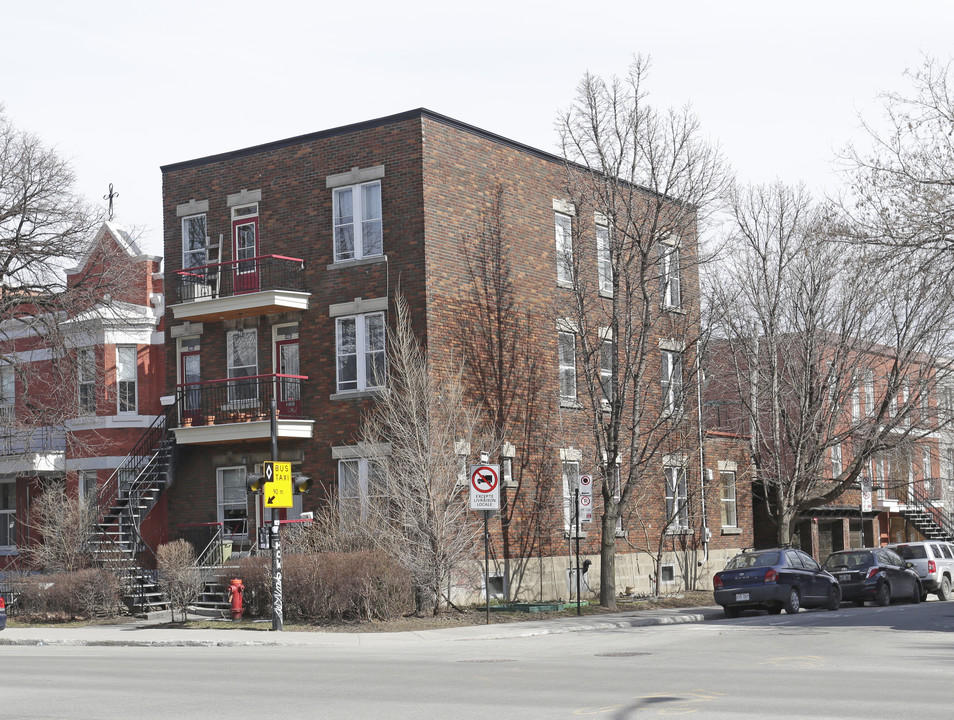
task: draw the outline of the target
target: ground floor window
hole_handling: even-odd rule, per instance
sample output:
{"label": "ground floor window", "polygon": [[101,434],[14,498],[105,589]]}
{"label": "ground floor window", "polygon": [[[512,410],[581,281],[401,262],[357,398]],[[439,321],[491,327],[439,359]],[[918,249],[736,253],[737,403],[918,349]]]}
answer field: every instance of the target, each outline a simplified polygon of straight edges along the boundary
{"label": "ground floor window", "polygon": [[233,539],[245,539],[248,535],[248,520],[246,478],[246,467],[221,467],[217,471],[217,521],[223,524],[223,536],[226,540]]}
{"label": "ground floor window", "polygon": [[0,548],[13,548],[16,543],[15,531],[16,525],[16,482],[11,481],[7,482],[0,482]]}
{"label": "ground floor window", "polygon": [[343,521],[363,521],[367,519],[370,505],[373,499],[387,496],[386,477],[384,467],[381,462],[366,458],[340,459],[338,465],[338,490],[339,512]]}

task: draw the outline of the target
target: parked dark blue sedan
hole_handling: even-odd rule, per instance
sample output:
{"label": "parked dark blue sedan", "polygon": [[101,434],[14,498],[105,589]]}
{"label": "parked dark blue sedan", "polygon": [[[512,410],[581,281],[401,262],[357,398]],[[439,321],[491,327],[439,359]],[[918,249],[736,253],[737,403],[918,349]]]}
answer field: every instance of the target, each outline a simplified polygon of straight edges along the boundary
{"label": "parked dark blue sedan", "polygon": [[801,607],[826,607],[831,610],[837,610],[841,602],[841,591],[838,581],[810,556],[800,550],[789,548],[777,548],[765,550],[755,550],[741,553],[730,560],[725,569],[713,577],[715,602],[722,606],[727,617],[737,617],[743,609],[763,609],[773,614],[780,613],[783,609],[790,614],[797,613]]}
{"label": "parked dark blue sedan", "polygon": [[837,578],[841,586],[843,599],[855,601],[859,606],[870,600],[882,606],[888,605],[893,598],[905,598],[914,603],[921,602],[923,591],[919,576],[910,563],[901,558],[896,552],[887,548],[876,548],[841,551],[832,553],[826,561],[824,567]]}

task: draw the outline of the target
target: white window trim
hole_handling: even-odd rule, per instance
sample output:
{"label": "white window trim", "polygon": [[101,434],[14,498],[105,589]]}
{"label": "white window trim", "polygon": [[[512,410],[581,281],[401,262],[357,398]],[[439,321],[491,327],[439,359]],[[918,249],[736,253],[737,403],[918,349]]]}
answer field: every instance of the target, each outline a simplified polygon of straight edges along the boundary
{"label": "white window trim", "polygon": [[[260,366],[258,352],[258,328],[246,328],[244,329],[231,330],[226,333],[226,372],[228,380],[242,380],[245,376],[232,376],[233,369],[244,368],[254,368],[253,376],[257,376],[260,372]],[[233,364],[234,359],[232,355],[232,336],[241,335],[247,333],[254,334],[255,340],[253,346],[255,354],[254,365],[237,365]],[[233,391],[231,383],[229,387],[228,398],[230,406],[236,406],[248,404],[256,405],[259,400],[259,386],[257,382],[253,385],[255,392],[254,397],[246,398],[239,397],[239,393]],[[236,384],[235,389],[239,389]]]}
{"label": "white window trim", "polygon": [[[386,317],[383,311],[343,316],[335,317],[335,359],[336,381],[336,395],[358,392],[378,391],[386,387],[387,377],[387,338]],[[355,324],[355,379],[346,381],[355,383],[355,388],[341,388],[342,380],[340,373],[340,360],[342,356],[340,346],[340,331],[341,323],[352,320]],[[366,319],[373,316],[380,316],[384,325],[384,349],[369,351],[366,345]],[[381,385],[368,385],[366,358],[369,352],[382,353],[384,375]]]}
{"label": "white window trim", "polygon": [[[333,263],[352,263],[370,258],[378,258],[384,255],[383,234],[383,192],[382,183],[378,179],[351,185],[336,186],[332,191],[332,219]],[[339,194],[349,190],[351,194],[352,210],[351,220],[353,251],[352,257],[339,257],[336,230],[338,226],[337,222],[336,211]],[[366,252],[364,237],[364,224],[366,220],[377,221],[380,225],[382,234],[381,243],[381,248],[379,252]],[[381,216],[377,218],[365,218],[363,188],[374,186],[378,188],[378,200],[381,207]]]}
{"label": "white window trim", "polygon": [[14,366],[9,363],[0,364],[0,422],[13,420],[15,417],[16,393],[16,377]]}
{"label": "white window trim", "polygon": [[663,249],[660,259],[662,285],[663,305],[666,310],[677,310],[682,307],[681,268],[680,248],[678,244],[673,244],[662,242]]}
{"label": "white window trim", "polygon": [[[684,357],[682,352],[663,348],[660,352],[660,378],[662,393],[662,415],[679,415],[684,410]],[[677,370],[677,364],[674,360],[678,360],[678,374]]]}
{"label": "white window trim", "polygon": [[[597,276],[600,295],[604,297],[613,297],[613,274],[612,258],[610,250],[610,229],[605,217],[597,212],[595,236],[597,259]],[[601,230],[604,234],[601,239]]]}
{"label": "white window trim", "polygon": [[[224,528],[225,518],[225,504],[223,475],[224,471],[235,470],[240,470],[244,473],[248,473],[245,465],[239,466],[221,466],[216,468],[216,512],[217,522],[223,523],[223,536],[225,532]],[[234,533],[228,536],[230,538],[238,538],[242,539],[248,537],[249,523],[251,519],[249,515],[247,497],[246,495],[245,512],[246,533]],[[233,503],[229,503],[229,507],[238,507],[238,501]]]}
{"label": "white window trim", "polygon": [[[337,496],[339,515],[343,523],[349,519],[346,515],[341,503],[342,499],[358,502],[358,519],[362,522],[367,520],[371,496],[369,491],[370,463],[374,462],[381,463],[381,457],[373,457],[360,456],[348,458],[339,458],[337,469]],[[357,496],[343,496],[342,491],[343,466],[357,464]],[[384,495],[376,495],[372,497],[386,497],[388,493]]]}
{"label": "white window trim", "polygon": [[[572,215],[558,211],[554,211],[554,229],[556,260],[556,277],[558,286],[569,288],[573,287],[574,278],[573,245]],[[564,218],[568,229],[563,227]]]}
{"label": "white window trim", "polygon": [[[673,513],[670,515],[668,506],[666,510],[667,534],[683,534],[689,531],[688,502],[688,477],[687,468],[684,463],[672,463],[663,465],[664,475],[664,486],[665,492],[664,499],[668,505],[669,497],[673,498]],[[670,483],[670,470],[681,472],[681,489],[677,477],[675,483]],[[685,490],[683,495],[678,494],[680,489]],[[673,495],[669,495],[671,485],[673,489]],[[682,516],[685,515],[684,522]]]}
{"label": "white window trim", "polygon": [[[720,506],[722,510],[720,514],[720,521],[724,518],[726,514],[725,508],[731,503],[735,517],[735,523],[729,524],[723,521],[722,528],[738,528],[738,474],[735,468],[730,469],[719,467]],[[732,498],[726,497],[725,490],[725,484],[723,480],[724,475],[732,475],[732,488],[733,494]]]}
{"label": "white window trim", "polygon": [[[208,264],[208,247],[209,243],[208,228],[208,219],[206,213],[198,213],[187,216],[181,218],[181,267],[185,269],[202,266]],[[198,218],[202,218],[205,226],[205,233],[203,239],[202,247],[198,249],[187,250],[187,224]],[[198,254],[201,251],[202,257],[202,261],[198,263],[186,263],[186,255]]]}
{"label": "white window trim", "polygon": [[[81,415],[95,415],[98,403],[98,394],[96,390],[97,385],[96,381],[97,377],[96,356],[95,348],[91,347],[86,347],[77,349],[77,401],[78,413]],[[92,387],[92,407],[84,407],[83,398],[83,391],[84,387]],[[88,366],[91,370],[92,378],[84,379],[83,369]],[[89,359],[88,364],[82,360],[80,356],[86,356],[88,353]]]}
{"label": "white window trim", "polygon": [[[578,391],[576,338],[576,334],[563,330],[558,330],[558,364],[559,394],[561,406],[577,407],[578,403]],[[564,338],[568,338],[572,339],[572,367],[569,363],[564,363],[563,350]],[[572,395],[565,393],[563,380],[565,371],[569,374],[572,370]]]}
{"label": "white window trim", "polygon": [[[138,414],[138,347],[135,345],[115,345],[116,359],[116,410],[117,414]],[[122,379],[120,376],[119,358],[120,350],[130,350],[131,348],[133,355],[133,368],[132,379]],[[122,384],[131,382],[133,386],[132,401],[133,399],[132,408],[124,410],[121,408],[122,388]]]}

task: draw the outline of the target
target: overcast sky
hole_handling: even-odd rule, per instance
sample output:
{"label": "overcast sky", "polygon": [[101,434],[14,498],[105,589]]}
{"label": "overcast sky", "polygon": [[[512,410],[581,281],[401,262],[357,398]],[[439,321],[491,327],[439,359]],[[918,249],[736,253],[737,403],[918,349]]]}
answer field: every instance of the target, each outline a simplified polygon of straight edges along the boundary
{"label": "overcast sky", "polygon": [[691,104],[711,137],[720,143],[742,182],[804,181],[814,188],[832,184],[832,152],[859,133],[858,112],[874,113],[877,92],[907,88],[902,72],[919,64],[923,52],[946,62],[954,55],[954,3],[942,0],[898,2],[841,0],[782,3],[769,0],[550,2],[519,0],[467,3],[363,0],[351,3],[234,0],[60,1],[6,2],[0,16],[0,100],[13,123],[37,134],[74,163],[81,192],[100,203],[111,182],[117,191],[116,220],[145,228],[148,251],[161,252],[161,165],[218,153],[422,107],[545,150],[556,152],[555,116],[570,103],[582,73],[624,74],[634,52],[652,56],[649,92],[658,106]]}

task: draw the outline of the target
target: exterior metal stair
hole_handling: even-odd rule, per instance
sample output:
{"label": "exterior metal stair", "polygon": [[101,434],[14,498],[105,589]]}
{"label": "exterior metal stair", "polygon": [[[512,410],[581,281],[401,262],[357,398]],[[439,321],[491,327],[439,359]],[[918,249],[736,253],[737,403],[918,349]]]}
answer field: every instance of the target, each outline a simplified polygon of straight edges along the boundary
{"label": "exterior metal stair", "polygon": [[99,519],[92,529],[88,543],[96,564],[114,572],[121,582],[124,602],[133,614],[142,615],[155,610],[168,609],[169,604],[158,583],[154,550],[145,543],[140,533],[141,524],[171,481],[175,452],[175,436],[168,429],[168,417],[175,407],[160,417],[148,428],[132,451],[104,485],[98,489]]}
{"label": "exterior metal stair", "polygon": [[948,513],[931,499],[920,484],[915,483],[909,486],[908,503],[899,509],[900,513],[915,526],[924,537],[930,540],[937,540],[954,541],[954,523]]}

